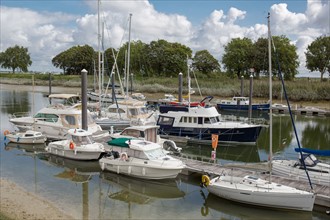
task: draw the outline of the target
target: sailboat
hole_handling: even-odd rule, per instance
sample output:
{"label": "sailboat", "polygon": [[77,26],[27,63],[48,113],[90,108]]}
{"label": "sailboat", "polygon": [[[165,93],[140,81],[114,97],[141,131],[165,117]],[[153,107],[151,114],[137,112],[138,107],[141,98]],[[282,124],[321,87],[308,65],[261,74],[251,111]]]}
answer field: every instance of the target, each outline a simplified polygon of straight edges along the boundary
{"label": "sailboat", "polygon": [[[242,203],[266,207],[283,209],[307,211],[312,211],[314,205],[315,197],[314,193],[301,190],[288,186],[282,185],[271,181],[271,166],[270,167],[270,176],[269,180],[265,180],[252,176],[247,176],[241,177],[230,175],[221,175],[210,180],[207,175],[203,175],[202,178],[203,185],[207,186],[209,192],[223,198]],[[271,55],[270,44],[271,40],[270,29],[270,15],[268,15],[268,38],[269,60],[270,104],[271,107],[272,97],[272,86]],[[270,155],[272,151],[272,111],[270,107]],[[269,165],[271,165],[271,160],[270,158]]]}

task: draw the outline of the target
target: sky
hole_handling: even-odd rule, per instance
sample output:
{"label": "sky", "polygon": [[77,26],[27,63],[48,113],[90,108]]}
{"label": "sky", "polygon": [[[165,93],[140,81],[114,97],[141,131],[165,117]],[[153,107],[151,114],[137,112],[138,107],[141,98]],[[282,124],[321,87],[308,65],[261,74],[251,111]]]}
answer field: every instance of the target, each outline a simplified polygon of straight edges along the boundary
{"label": "sky", "polygon": [[[194,52],[206,49],[220,62],[224,53],[224,47],[234,38],[241,38],[246,37],[254,41],[261,37],[267,38],[267,14],[270,13],[271,32],[273,36],[284,35],[289,38],[291,43],[296,46],[300,64],[299,68],[300,76],[309,76],[320,77],[319,73],[310,73],[305,66],[305,52],[308,45],[312,43],[317,37],[330,35],[330,0],[289,0],[283,1],[269,0],[136,0],[101,0],[100,7],[100,19],[104,24],[104,48],[118,48],[124,43],[128,41],[128,28],[129,14],[132,14],[131,25],[131,41],[140,40],[145,43],[160,39],[164,39],[170,42],[178,42],[191,48]],[[98,51],[98,0],[0,0],[0,52],[16,45],[27,47],[33,63],[29,68],[30,71],[50,72],[61,72],[61,70],[54,67],[51,62],[52,58],[58,54],[76,45],[89,45]]]}

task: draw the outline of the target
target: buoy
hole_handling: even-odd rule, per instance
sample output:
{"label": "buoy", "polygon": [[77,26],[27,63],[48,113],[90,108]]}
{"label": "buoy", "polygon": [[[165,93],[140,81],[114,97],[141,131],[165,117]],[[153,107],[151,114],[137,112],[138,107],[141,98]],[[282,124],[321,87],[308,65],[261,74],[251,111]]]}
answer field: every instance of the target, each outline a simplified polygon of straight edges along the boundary
{"label": "buoy", "polygon": [[126,161],[128,157],[126,152],[123,152],[123,154],[122,152],[120,156],[121,160]]}
{"label": "buoy", "polygon": [[5,130],[4,133],[5,136],[9,134],[10,134],[9,130]]}
{"label": "buoy", "polygon": [[209,176],[205,175],[202,175],[202,184],[206,186],[208,186],[210,184],[210,180]]}
{"label": "buoy", "polygon": [[72,142],[71,141],[69,146],[72,151],[74,148],[74,143]]}

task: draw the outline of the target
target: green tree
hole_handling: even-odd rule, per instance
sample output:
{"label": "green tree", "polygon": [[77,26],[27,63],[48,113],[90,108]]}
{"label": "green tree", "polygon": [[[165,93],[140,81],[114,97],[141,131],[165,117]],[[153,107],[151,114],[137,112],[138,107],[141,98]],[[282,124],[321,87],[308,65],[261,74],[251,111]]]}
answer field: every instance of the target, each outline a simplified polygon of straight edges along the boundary
{"label": "green tree", "polygon": [[216,71],[220,71],[220,65],[218,61],[206,50],[200,50],[202,51],[197,51],[194,56],[192,65],[193,69],[198,71],[206,75],[212,72]]}
{"label": "green tree", "polygon": [[[97,56],[94,50],[91,46],[85,45],[83,46],[75,46],[57,55],[52,59],[52,63],[55,67],[63,69],[65,74],[80,74],[81,70],[84,69],[88,70],[89,73],[92,74],[93,67],[94,65],[92,61],[97,60]],[[97,61],[95,65],[98,65]]]}
{"label": "green tree", "polygon": [[251,65],[251,58],[252,54],[253,44],[251,40],[247,38],[239,39],[241,38],[233,38],[225,47],[225,52],[222,59],[222,63],[224,64],[227,71],[230,75],[236,74],[238,78],[242,75],[249,75],[249,70],[252,66]]}
{"label": "green tree", "polygon": [[192,50],[184,45],[177,43],[171,43],[164,40],[159,40],[157,41],[152,41],[148,46],[146,50],[147,51],[146,56],[148,59],[148,65],[152,70],[155,75],[162,76],[162,75],[167,76],[177,76],[178,72],[183,72],[183,73],[187,72],[187,58],[192,58]]}
{"label": "green tree", "polygon": [[18,69],[21,71],[27,72],[28,70],[28,66],[31,66],[32,62],[30,58],[30,54],[28,52],[28,48],[25,48],[21,46],[15,45],[14,47],[10,47],[6,49],[7,50],[1,53],[0,54],[0,64],[2,68],[8,69],[12,69],[12,72],[15,73],[15,70]]}
{"label": "green tree", "polygon": [[330,72],[330,36],[321,36],[323,37],[319,37],[310,44],[307,48],[307,52],[305,52],[306,58],[306,68],[310,70],[311,71],[319,71],[321,74],[321,81],[323,80],[323,76],[326,71]]}
{"label": "green tree", "polygon": [[[281,69],[281,73],[284,75],[284,79],[289,80],[293,79],[298,72],[297,69],[299,65],[298,55],[296,51],[296,49],[297,49],[295,45],[290,44],[290,40],[286,37],[282,35],[283,36],[274,36],[272,39],[274,43],[276,51],[276,53],[275,54],[273,50],[272,52],[272,63],[273,69],[272,67],[273,74],[278,74],[279,70],[279,64]],[[267,61],[268,59],[268,54],[267,56]],[[277,62],[277,58],[278,56],[278,60]]]}

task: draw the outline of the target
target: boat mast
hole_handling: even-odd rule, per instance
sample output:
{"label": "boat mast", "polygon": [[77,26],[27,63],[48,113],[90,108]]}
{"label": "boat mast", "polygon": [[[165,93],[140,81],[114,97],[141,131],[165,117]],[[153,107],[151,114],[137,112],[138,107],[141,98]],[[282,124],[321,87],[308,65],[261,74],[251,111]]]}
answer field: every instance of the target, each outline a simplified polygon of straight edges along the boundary
{"label": "boat mast", "polygon": [[[101,4],[100,0],[98,0],[98,64],[99,80],[99,110],[100,108],[101,109],[101,96],[102,90],[101,85],[102,87],[101,82],[101,58],[100,43],[101,39],[100,30],[100,2]],[[101,110],[100,110],[99,113],[100,115]]]}
{"label": "boat mast", "polygon": [[129,79],[130,63],[130,47],[131,31],[131,21],[132,13],[130,13],[129,16],[129,33],[128,44],[127,59],[127,63],[126,78],[126,95],[128,99],[128,91]]}
{"label": "boat mast", "polygon": [[270,13],[268,13],[268,52],[269,70],[269,99],[270,103],[269,112],[270,121],[269,132],[269,170],[270,174],[269,176],[269,180],[271,183],[272,169],[272,72],[271,53],[271,41],[270,22]]}

